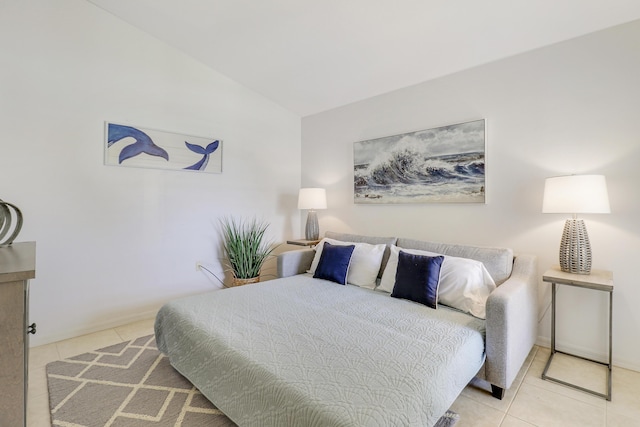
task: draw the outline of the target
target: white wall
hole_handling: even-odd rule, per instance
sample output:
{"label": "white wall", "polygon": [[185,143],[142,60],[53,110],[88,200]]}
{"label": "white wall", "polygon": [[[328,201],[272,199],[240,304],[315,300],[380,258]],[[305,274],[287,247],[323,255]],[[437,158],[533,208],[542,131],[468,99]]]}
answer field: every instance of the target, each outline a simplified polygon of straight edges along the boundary
{"label": "white wall", "polygon": [[[299,236],[300,216],[295,203],[300,181],[300,118],[83,0],[33,1],[7,0],[0,4],[0,197],[22,208],[25,223],[18,241],[37,240],[37,278],[31,282],[31,321],[38,322],[38,332],[30,343],[36,345],[108,327],[151,315],[167,299],[220,287],[214,279],[194,269],[197,260],[220,274],[218,218],[226,214],[257,215],[271,222],[270,235],[277,240]],[[103,166],[104,124],[106,120],[223,139],[223,174],[219,174],[112,167]]]}
{"label": "white wall", "polygon": [[[640,154],[640,22],[635,22],[438,79],[305,118],[302,122],[302,186],[325,186],[328,193],[328,210],[319,212],[321,232],[332,230],[377,235],[392,235],[455,243],[511,247],[517,252],[533,253],[539,257],[539,276],[555,262],[565,216],[540,213],[545,177],[564,174],[581,173],[605,174],[608,181],[612,215],[584,215],[592,243],[594,268],[613,270],[615,283],[614,304],[614,359],[616,364],[639,370],[640,290],[637,265],[640,258],[640,199],[638,190]],[[487,203],[483,205],[424,204],[420,205],[354,205],[353,200],[353,142],[476,119],[487,118]],[[606,351],[606,294],[563,287],[559,292],[558,345],[591,356],[603,356]],[[541,293],[539,343],[549,345],[549,312],[550,286],[540,282]]]}

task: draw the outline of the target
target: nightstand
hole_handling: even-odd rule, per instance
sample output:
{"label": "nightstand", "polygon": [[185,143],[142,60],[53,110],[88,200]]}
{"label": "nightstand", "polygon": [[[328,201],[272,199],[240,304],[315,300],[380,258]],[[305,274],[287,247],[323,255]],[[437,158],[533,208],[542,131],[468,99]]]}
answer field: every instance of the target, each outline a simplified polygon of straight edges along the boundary
{"label": "nightstand", "polygon": [[316,245],[320,242],[320,239],[316,240],[297,239],[299,240],[288,240],[286,243],[288,244],[302,246],[307,246],[312,247]]}
{"label": "nightstand", "polygon": [[[549,358],[542,374],[542,379],[551,381],[589,393],[604,398],[611,402],[612,346],[612,328],[613,276],[612,272],[604,270],[592,270],[589,275],[577,274],[562,272],[558,266],[555,266],[545,272],[542,281],[552,283],[551,353]],[[555,338],[556,322],[556,295],[557,285],[566,285],[610,293],[609,294],[608,362],[603,362],[587,358],[577,355],[557,350]],[[575,385],[547,375],[547,372],[556,353],[560,353],[571,356],[580,358],[587,361],[607,366],[606,393],[601,393]]]}

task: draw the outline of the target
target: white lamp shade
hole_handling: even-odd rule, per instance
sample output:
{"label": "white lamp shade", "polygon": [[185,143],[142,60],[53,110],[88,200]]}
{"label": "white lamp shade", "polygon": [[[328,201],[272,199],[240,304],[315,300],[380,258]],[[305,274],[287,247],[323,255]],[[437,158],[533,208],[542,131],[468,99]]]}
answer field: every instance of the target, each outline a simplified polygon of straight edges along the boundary
{"label": "white lamp shade", "polygon": [[605,176],[601,175],[571,175],[568,176],[553,177],[545,179],[545,183],[542,212],[545,213],[569,213],[573,214],[584,213],[610,213],[610,208]]}
{"label": "white lamp shade", "polygon": [[325,209],[327,208],[326,195],[326,190],[323,188],[301,188],[299,191],[298,205],[298,209],[307,209],[312,210]]}

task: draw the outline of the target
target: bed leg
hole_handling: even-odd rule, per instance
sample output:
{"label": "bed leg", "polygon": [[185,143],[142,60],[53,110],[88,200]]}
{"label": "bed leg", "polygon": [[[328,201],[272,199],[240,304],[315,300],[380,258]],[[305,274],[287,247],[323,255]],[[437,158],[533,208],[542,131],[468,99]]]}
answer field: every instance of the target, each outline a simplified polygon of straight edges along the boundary
{"label": "bed leg", "polygon": [[502,400],[505,394],[505,389],[501,387],[491,384],[492,396],[497,399]]}

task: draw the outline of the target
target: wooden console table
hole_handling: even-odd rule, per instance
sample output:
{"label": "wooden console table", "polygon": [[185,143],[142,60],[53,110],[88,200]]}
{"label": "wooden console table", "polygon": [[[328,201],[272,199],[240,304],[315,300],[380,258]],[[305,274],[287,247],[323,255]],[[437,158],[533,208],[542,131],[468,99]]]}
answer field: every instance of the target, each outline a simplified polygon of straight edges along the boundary
{"label": "wooden console table", "polygon": [[5,247],[0,247],[0,420],[0,426],[26,426],[27,393],[28,381],[28,333],[35,333],[35,324],[28,326],[29,279],[35,278],[35,242],[15,243]]}

